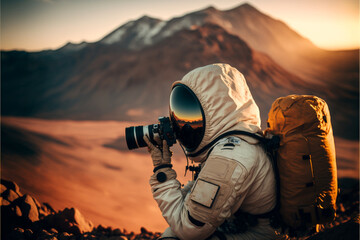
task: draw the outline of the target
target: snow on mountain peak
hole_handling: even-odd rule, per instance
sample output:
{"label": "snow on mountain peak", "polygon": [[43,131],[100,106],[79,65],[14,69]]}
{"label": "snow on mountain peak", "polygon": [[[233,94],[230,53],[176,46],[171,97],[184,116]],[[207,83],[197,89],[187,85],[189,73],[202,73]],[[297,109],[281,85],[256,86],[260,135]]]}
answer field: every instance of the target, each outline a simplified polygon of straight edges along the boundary
{"label": "snow on mountain peak", "polygon": [[[272,51],[276,48],[267,48],[267,46],[272,44],[279,49],[290,49],[292,52],[295,45],[287,42],[300,42],[299,45],[311,45],[311,43],[307,43],[298,35],[284,24],[262,13],[247,2],[235,8],[225,11],[221,11],[211,6],[207,8],[165,21],[147,16],[146,15],[134,21],[127,23],[103,38],[100,43],[109,45],[112,44],[118,44],[125,48],[132,49],[139,49],[153,44],[173,35],[176,32],[186,29],[192,29],[197,26],[202,26],[206,23],[212,23],[220,26],[230,33],[246,40],[252,48],[264,52],[270,51],[272,55],[281,55],[275,51]],[[286,33],[287,39],[280,42],[276,36],[280,35],[285,36]],[[291,38],[293,41],[286,41]]]}
{"label": "snow on mountain peak", "polygon": [[163,28],[166,24],[166,21],[162,21],[158,23],[153,27],[154,28],[148,30],[144,36],[144,43],[147,45],[149,45],[153,43],[152,38],[158,34]]}
{"label": "snow on mountain peak", "polygon": [[135,22],[134,21],[130,21],[113,32],[111,33],[102,40],[101,42],[107,44],[111,44],[115,43],[119,41],[121,41],[122,37],[126,32],[129,28],[133,26]]}
{"label": "snow on mountain peak", "polygon": [[149,17],[145,15],[137,20],[127,23],[105,37],[99,42],[106,44],[122,43],[129,46],[131,48],[136,48],[140,46],[149,45],[153,43],[153,37],[157,35],[166,24],[166,22],[161,20]]}

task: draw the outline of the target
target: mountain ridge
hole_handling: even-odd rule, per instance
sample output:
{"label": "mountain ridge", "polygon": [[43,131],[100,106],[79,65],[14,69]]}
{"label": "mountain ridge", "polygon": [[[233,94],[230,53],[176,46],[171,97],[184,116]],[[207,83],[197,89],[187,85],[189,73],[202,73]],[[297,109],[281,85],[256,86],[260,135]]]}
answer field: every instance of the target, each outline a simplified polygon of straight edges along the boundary
{"label": "mountain ridge", "polygon": [[[156,43],[165,38],[166,38],[183,29],[189,29],[209,23],[216,24],[223,28],[230,33],[238,36],[250,45],[251,48],[264,53],[268,55],[284,68],[308,82],[324,83],[330,81],[336,83],[337,79],[333,77],[333,71],[330,71],[332,65],[342,61],[343,58],[335,51],[330,51],[322,49],[316,46],[308,39],[304,37],[290,27],[283,21],[270,17],[248,3],[244,3],[234,8],[222,11],[210,6],[206,8],[164,21],[153,17],[144,16],[134,21],[130,21],[122,25],[112,32],[103,37],[100,41],[93,44],[103,44],[115,34],[124,35],[123,40],[109,42],[106,44],[118,44],[125,48],[133,50],[140,50],[145,47]],[[345,52],[343,51],[342,55],[347,54],[346,58],[354,61],[359,60],[353,54],[356,50]],[[125,34],[124,30],[129,27],[130,28]],[[143,31],[137,31],[141,27]],[[148,30],[144,33],[144,28]],[[356,81],[351,81],[352,85]]]}
{"label": "mountain ridge", "polygon": [[[349,52],[341,53],[343,65],[335,64],[323,76],[327,81],[312,80],[302,78],[297,74],[280,64],[270,55],[252,48],[247,41],[229,31],[218,23],[207,22],[201,25],[194,25],[190,28],[182,28],[194,22],[203,20],[205,12],[222,12],[215,9],[209,8],[182,17],[171,19],[171,23],[164,25],[159,32],[170,33],[168,37],[157,40],[141,49],[131,49],[127,46],[137,46],[153,29],[151,27],[162,22],[158,19],[153,19],[147,16],[128,24],[129,29],[135,26],[132,30],[136,32],[136,22],[141,24],[145,22],[149,28],[143,28],[143,35],[124,33],[129,36],[124,45],[116,43],[112,44],[86,43],[84,47],[75,51],[56,50],[35,53],[19,52],[2,52],[2,114],[5,115],[68,119],[95,119],[130,120],[135,121],[156,119],[159,115],[167,113],[168,94],[173,81],[180,79],[189,71],[197,67],[218,62],[228,63],[239,69],[245,76],[256,100],[260,107],[263,119],[265,118],[272,102],[278,97],[291,94],[314,94],[325,99],[333,110],[334,128],[340,136],[352,139],[358,139],[358,81],[358,59],[348,58]],[[140,36],[137,41],[130,41],[131,36]],[[332,81],[340,78],[344,81]],[[240,6],[238,10],[245,9]],[[348,107],[344,108],[345,103]]]}

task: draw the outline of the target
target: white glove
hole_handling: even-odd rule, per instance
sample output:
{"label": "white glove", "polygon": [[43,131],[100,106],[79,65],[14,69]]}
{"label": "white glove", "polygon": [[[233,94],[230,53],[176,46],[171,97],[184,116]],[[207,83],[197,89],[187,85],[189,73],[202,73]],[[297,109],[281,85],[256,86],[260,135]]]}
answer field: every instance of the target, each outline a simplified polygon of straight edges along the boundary
{"label": "white glove", "polygon": [[162,149],[159,147],[154,146],[150,141],[147,136],[144,136],[143,138],[145,142],[146,142],[148,146],[148,150],[151,155],[152,161],[153,159],[153,164],[155,168],[162,165],[170,165],[171,163],[171,159],[172,153],[169,148],[167,143],[166,140],[163,140]]}

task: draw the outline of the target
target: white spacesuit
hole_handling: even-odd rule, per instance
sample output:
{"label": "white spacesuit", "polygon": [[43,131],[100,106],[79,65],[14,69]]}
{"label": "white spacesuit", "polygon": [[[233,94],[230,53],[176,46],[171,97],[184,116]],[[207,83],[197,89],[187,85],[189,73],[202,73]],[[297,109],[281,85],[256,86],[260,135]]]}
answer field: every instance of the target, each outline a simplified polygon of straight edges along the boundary
{"label": "white spacesuit", "polygon": [[[201,164],[201,170],[196,181],[182,189],[180,183],[176,178],[176,173],[171,167],[171,154],[165,140],[162,150],[154,146],[146,139],[153,161],[155,169],[150,181],[153,196],[169,226],[161,237],[175,239],[274,239],[276,235],[274,230],[270,225],[269,217],[263,217],[276,206],[275,180],[271,163],[263,149],[254,138],[239,135],[225,136],[229,131],[240,130],[255,133],[260,132],[260,117],[259,110],[250,92],[243,75],[236,69],[226,64],[214,64],[195,69],[173,84],[170,100],[170,117],[178,142],[183,145],[189,158],[193,161]],[[259,216],[256,220],[257,224],[250,224],[245,231],[238,231],[242,228],[236,220],[239,212]]]}

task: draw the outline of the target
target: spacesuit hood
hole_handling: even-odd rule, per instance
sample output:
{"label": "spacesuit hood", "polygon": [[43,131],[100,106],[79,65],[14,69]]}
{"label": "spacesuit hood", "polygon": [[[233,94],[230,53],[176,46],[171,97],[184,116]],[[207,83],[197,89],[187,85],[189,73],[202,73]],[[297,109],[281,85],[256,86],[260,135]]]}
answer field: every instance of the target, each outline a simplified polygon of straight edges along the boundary
{"label": "spacesuit hood", "polygon": [[[181,81],[176,81],[173,86],[180,83],[185,85],[190,88],[199,100],[204,112],[205,118],[205,133],[198,147],[193,152],[187,152],[187,154],[196,153],[216,138],[224,133],[234,130],[240,130],[255,133],[260,131],[260,114],[259,109],[254,100],[250,92],[243,75],[236,69],[227,64],[214,64],[194,69],[183,77]],[[208,150],[197,156],[190,159],[196,162],[203,162],[206,158]]]}

